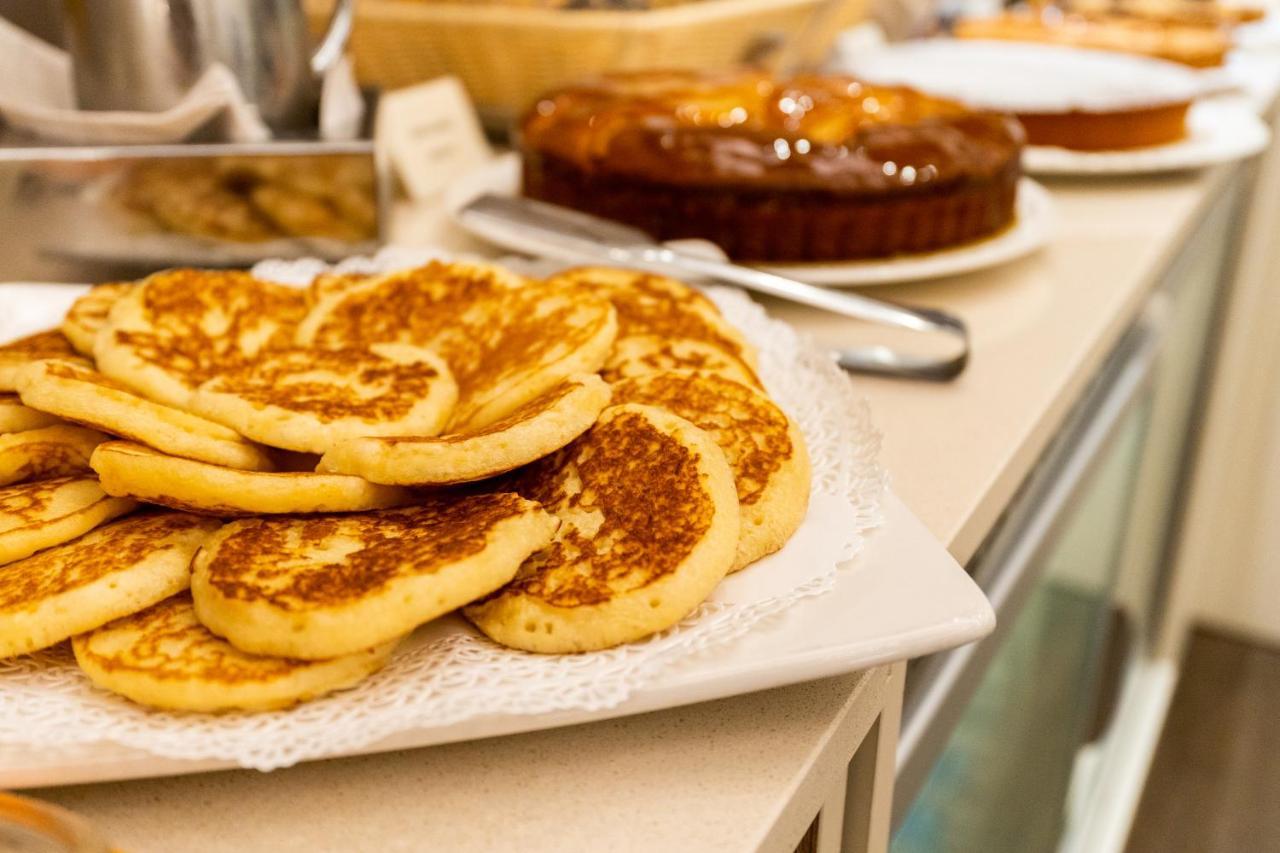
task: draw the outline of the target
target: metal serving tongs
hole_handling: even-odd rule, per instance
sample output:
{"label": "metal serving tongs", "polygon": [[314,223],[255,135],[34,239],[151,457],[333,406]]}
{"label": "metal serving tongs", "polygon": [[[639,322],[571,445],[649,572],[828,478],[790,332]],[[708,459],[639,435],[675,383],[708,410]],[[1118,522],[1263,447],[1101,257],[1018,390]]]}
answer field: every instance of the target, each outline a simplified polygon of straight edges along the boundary
{"label": "metal serving tongs", "polygon": [[968,332],[963,320],[936,309],[906,307],[846,292],[825,289],[760,270],[708,258],[660,244],[639,229],[555,205],[523,198],[483,194],[464,205],[456,214],[462,224],[476,224],[483,231],[486,225],[518,230],[575,257],[679,277],[691,275],[708,278],[852,318],[914,332],[940,334],[949,338],[956,352],[943,356],[913,354],[883,345],[851,347],[834,351],[839,364],[847,370],[880,375],[941,381],[954,378],[963,371],[969,356]]}

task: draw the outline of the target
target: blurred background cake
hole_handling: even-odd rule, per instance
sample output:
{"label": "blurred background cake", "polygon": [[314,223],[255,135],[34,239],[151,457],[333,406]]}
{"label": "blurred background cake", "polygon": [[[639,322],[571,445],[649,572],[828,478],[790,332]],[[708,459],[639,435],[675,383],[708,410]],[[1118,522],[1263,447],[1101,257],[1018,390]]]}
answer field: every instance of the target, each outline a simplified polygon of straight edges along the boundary
{"label": "blurred background cake", "polygon": [[808,75],[778,80],[758,71],[719,74],[654,73],[608,77],[555,92],[539,100],[521,124],[525,195],[633,224],[661,239],[700,238],[712,241],[737,260],[818,261],[879,257],[941,249],[990,235],[1010,224],[1014,215],[1023,133],[1013,117],[977,110],[904,87],[870,85],[849,77]]}

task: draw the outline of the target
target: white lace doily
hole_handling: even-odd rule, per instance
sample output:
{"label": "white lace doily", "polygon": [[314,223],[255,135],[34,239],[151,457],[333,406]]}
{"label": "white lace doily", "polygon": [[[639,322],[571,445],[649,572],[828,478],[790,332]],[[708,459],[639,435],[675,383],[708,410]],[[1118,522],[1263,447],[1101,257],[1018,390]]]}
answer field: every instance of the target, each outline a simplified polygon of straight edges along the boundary
{"label": "white lace doily", "polygon": [[[445,727],[484,715],[603,709],[616,706],[665,667],[728,642],[802,600],[831,590],[838,567],[855,557],[867,532],[877,523],[884,476],[876,461],[880,439],[871,424],[867,405],[857,397],[848,378],[831,360],[738,291],[721,288],[708,291],[727,317],[760,351],[760,374],[774,397],[800,423],[815,470],[811,506],[805,523],[784,549],[726,580],[709,601],[681,624],[648,640],[601,652],[554,656],[528,654],[498,647],[454,617],[436,620],[404,643],[386,668],[353,689],[282,711],[265,713],[181,714],[152,711],[93,688],[75,664],[67,645],[0,663],[0,753],[7,745],[27,751],[109,740],[169,758],[222,760],[265,771],[320,757],[354,753],[394,734],[418,729]],[[326,266],[316,261],[264,263],[256,272],[278,280],[305,281]],[[425,253],[386,249],[375,258],[352,260],[346,268],[387,269],[421,262]]]}

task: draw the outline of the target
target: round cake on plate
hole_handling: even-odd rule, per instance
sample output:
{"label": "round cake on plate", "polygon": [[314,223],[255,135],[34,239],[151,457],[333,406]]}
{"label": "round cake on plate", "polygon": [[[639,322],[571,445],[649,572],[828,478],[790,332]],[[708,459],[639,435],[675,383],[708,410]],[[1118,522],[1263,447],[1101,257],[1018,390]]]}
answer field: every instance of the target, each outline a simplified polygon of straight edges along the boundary
{"label": "round cake on plate", "polygon": [[1185,138],[1187,110],[1207,86],[1198,72],[1172,62],[1113,52],[1030,43],[933,39],[892,46],[845,60],[845,69],[876,83],[914,86],[982,109],[1013,112],[1023,124],[1029,145],[1056,146],[1079,151],[1126,150],[1173,143]]}
{"label": "round cake on plate", "polygon": [[850,77],[807,75],[778,80],[759,72],[735,72],[716,76],[652,72],[605,78],[549,94],[534,105],[521,124],[525,195],[638,226],[659,239],[701,238],[715,242],[733,259],[761,261],[840,261],[933,251],[994,235],[1013,221],[1024,133],[1012,116],[978,110],[902,87],[871,85]]}
{"label": "round cake on plate", "polygon": [[1146,19],[1118,14],[1100,13],[1080,14],[1063,12],[1055,7],[1047,7],[1043,12],[1027,9],[1017,9],[992,17],[960,20],[954,27],[954,33],[959,39],[1006,40],[1120,52],[1166,60],[1197,68],[1222,66],[1232,45],[1229,35],[1218,27]]}

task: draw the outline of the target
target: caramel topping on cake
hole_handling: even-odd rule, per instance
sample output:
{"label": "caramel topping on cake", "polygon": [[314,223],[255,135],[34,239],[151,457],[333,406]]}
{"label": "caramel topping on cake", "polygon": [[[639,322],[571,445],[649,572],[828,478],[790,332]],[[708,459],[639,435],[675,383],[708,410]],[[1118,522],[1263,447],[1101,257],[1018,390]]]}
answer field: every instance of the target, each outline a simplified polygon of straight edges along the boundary
{"label": "caramel topping on cake", "polygon": [[396,577],[429,573],[482,550],[495,524],[526,512],[529,505],[514,493],[440,497],[409,508],[353,515],[248,519],[237,522],[217,545],[216,558],[210,561],[209,585],[224,597],[241,601],[264,600],[281,609],[290,610],[336,605],[359,600],[382,589]]}
{"label": "caramel topping on cake", "polygon": [[16,609],[28,603],[33,605],[51,597],[91,583],[124,567],[133,566],[152,554],[178,547],[178,543],[166,540],[174,534],[200,528],[217,527],[217,522],[177,513],[161,512],[136,516],[103,527],[65,545],[39,552],[23,560],[0,568],[0,611]]}
{"label": "caramel topping on cake", "polygon": [[521,494],[544,505],[565,522],[552,544],[527,560],[513,581],[499,594],[522,593],[565,608],[602,603],[619,594],[640,589],[673,572],[703,538],[713,521],[714,508],[698,469],[699,456],[636,412],[623,412],[601,422],[567,448],[529,467],[514,478],[512,485]]}
{"label": "caramel topping on cake", "polygon": [[108,643],[90,641],[77,649],[77,655],[91,659],[102,670],[114,672],[130,670],[153,678],[186,681],[196,679],[231,684],[268,679],[286,675],[313,662],[245,654],[210,632],[196,619],[190,592],[183,592],[136,614],[109,623],[102,631],[124,630],[129,632],[129,644],[105,654]]}
{"label": "caramel topping on cake", "polygon": [[690,421],[710,433],[724,452],[733,470],[740,506],[750,506],[759,500],[772,476],[794,452],[786,416],[766,397],[740,383],[710,374],[689,374],[668,372],[643,376],[615,384],[615,403],[639,403],[664,408]]}
{"label": "caramel topping on cake", "polygon": [[522,123],[524,150],[573,164],[577,168],[668,185],[779,188],[837,193],[897,192],[999,174],[1022,143],[1019,128],[1009,117],[976,112],[962,105],[902,87],[872,85],[849,77],[806,75],[777,80],[763,73],[747,72],[710,76],[674,72],[620,75],[560,91],[540,100]]}
{"label": "caramel topping on cake", "polygon": [[175,269],[151,276],[142,284],[142,309],[147,329],[124,328],[113,331],[117,341],[131,348],[137,357],[180,377],[192,387],[219,374],[221,370],[268,347],[288,344],[293,328],[305,313],[305,297],[299,290],[258,280],[245,272]]}

